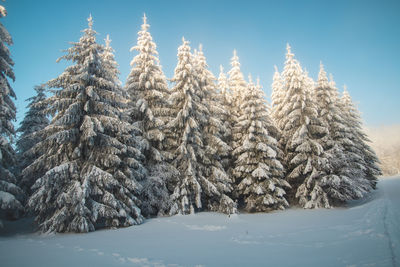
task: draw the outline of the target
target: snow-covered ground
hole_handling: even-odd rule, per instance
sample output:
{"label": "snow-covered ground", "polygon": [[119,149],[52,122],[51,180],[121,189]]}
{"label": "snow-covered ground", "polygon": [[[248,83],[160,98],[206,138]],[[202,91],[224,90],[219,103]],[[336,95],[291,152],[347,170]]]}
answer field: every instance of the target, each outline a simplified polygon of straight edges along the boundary
{"label": "snow-covered ground", "polygon": [[149,266],[153,267],[172,266],[327,266],[400,266],[400,177],[381,178],[377,190],[364,199],[350,203],[347,208],[311,210],[294,209],[266,214],[242,214],[229,217],[223,214],[211,213],[199,213],[195,215],[167,217],[148,220],[142,225],[116,230],[105,230],[87,234],[61,234],[46,236],[20,231],[21,225],[29,225],[32,221],[27,219],[12,223],[6,223],[0,234],[0,266]]}

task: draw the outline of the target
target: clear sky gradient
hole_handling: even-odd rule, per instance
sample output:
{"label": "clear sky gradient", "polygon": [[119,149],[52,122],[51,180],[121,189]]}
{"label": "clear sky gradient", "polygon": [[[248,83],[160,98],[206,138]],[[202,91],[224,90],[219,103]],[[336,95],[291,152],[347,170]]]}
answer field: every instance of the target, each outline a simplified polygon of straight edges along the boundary
{"label": "clear sky gradient", "polygon": [[79,41],[81,30],[87,27],[87,18],[91,12],[94,19],[94,29],[99,33],[98,42],[104,42],[105,34],[110,34],[117,61],[120,65],[121,81],[124,82],[130,70],[129,64],[134,54],[128,51],[135,44],[142,20],[143,12],[147,15],[151,33],[157,45],[161,63],[167,77],[171,78],[177,61],[176,54],[183,35],[195,49],[202,42],[209,66],[218,78],[220,63],[229,71],[233,48],[237,50],[245,77],[250,73],[255,77],[259,76],[269,101],[274,64],[282,71],[286,50],[286,43],[290,43],[295,56],[310,73],[313,78],[317,78],[320,60],[324,63],[327,72],[332,73],[339,88],[346,84],[353,99],[358,105],[365,123],[371,126],[400,124],[400,1],[350,1],[277,1],[232,1],[201,0],[195,1],[89,0],[8,0],[3,5],[8,9],[8,16],[1,20],[13,37],[14,44],[11,48],[12,57],[15,63],[16,82],[12,85],[17,95],[18,123],[23,118],[26,104],[24,100],[34,94],[33,86],[47,81],[59,75],[68,63],[56,63],[56,59],[63,55],[62,50],[70,47],[69,42]]}

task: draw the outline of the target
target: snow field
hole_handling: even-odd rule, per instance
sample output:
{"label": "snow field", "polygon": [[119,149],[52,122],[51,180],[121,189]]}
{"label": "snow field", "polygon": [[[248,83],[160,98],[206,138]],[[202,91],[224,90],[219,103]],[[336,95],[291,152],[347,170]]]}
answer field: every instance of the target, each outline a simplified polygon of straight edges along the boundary
{"label": "snow field", "polygon": [[[400,252],[400,207],[400,177],[380,179],[377,190],[369,194],[365,199],[351,202],[347,208],[307,210],[293,208],[283,211],[268,213],[228,215],[207,212],[184,216],[177,216],[149,219],[142,225],[114,230],[102,230],[86,234],[67,234],[39,235],[35,233],[20,233],[13,236],[0,236],[0,256],[3,266],[150,266],[158,267],[167,266],[330,266],[373,266],[386,267],[399,266]],[[9,232],[18,222],[4,225]]]}

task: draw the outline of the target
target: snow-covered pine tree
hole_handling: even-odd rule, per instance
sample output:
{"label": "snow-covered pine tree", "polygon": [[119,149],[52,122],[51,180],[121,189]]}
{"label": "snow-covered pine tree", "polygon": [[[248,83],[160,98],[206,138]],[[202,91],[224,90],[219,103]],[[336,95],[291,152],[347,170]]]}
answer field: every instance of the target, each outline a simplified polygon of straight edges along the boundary
{"label": "snow-covered pine tree", "polygon": [[168,161],[169,155],[164,153],[165,131],[164,126],[170,119],[167,98],[169,93],[165,76],[159,63],[158,53],[156,47],[148,30],[149,26],[146,16],[144,14],[142,27],[138,34],[138,38],[136,46],[132,47],[131,51],[135,50],[139,53],[132,59],[131,64],[132,68],[126,83],[125,88],[130,96],[129,102],[130,110],[130,122],[134,125],[138,125],[143,132],[143,136],[147,144],[146,153],[146,166],[150,173],[147,179],[143,180],[143,190],[141,196],[143,200],[142,207],[143,214],[147,216],[167,213],[169,209],[169,193],[166,186],[167,180],[177,175],[177,170]]}
{"label": "snow-covered pine tree", "polygon": [[333,83],[328,81],[327,75],[321,62],[318,79],[318,83],[314,90],[314,95],[320,119],[328,129],[329,134],[320,140],[321,145],[331,156],[329,159],[329,169],[326,168],[327,173],[331,180],[336,182],[330,184],[327,188],[327,192],[334,202],[340,203],[352,199],[360,198],[368,190],[368,186],[363,180],[361,173],[354,174],[353,167],[349,164],[354,164],[353,160],[350,160],[353,156],[345,152],[345,147],[354,145],[348,137],[351,131],[345,124],[344,118],[337,89]]}
{"label": "snow-covered pine tree", "polygon": [[47,232],[88,232],[100,227],[110,227],[127,226],[141,223],[143,218],[138,207],[139,202],[137,198],[140,188],[138,181],[144,177],[146,172],[141,163],[143,158],[140,140],[134,135],[140,131],[121,120],[121,110],[125,101],[111,71],[107,70],[101,55],[104,47],[96,43],[96,32],[92,29],[93,21],[91,15],[88,20],[89,27],[83,31],[83,36],[67,50],[67,54],[60,58],[74,62],[60,76],[48,82],[49,88],[61,88],[54,90],[54,95],[46,100],[49,105],[48,111],[53,117],[50,124],[43,131],[44,140],[35,146],[35,150],[42,155],[23,171],[25,175],[38,170],[46,171],[44,175],[37,180],[33,187],[35,191],[28,201],[28,207],[35,212],[37,221],[41,230]]}
{"label": "snow-covered pine tree", "polygon": [[230,146],[223,141],[224,134],[226,134],[228,130],[222,121],[222,119],[227,117],[227,112],[221,104],[214,76],[208,68],[201,44],[194,59],[199,88],[203,93],[202,103],[209,112],[203,112],[206,118],[206,122],[201,129],[204,141],[205,157],[202,161],[204,165],[203,175],[211,184],[206,186],[203,190],[202,200],[203,206],[208,210],[221,212],[230,214],[236,212],[236,205],[232,199],[228,196],[232,194],[232,180],[225,171],[223,161],[229,157],[231,150]]}
{"label": "snow-covered pine tree", "polygon": [[[16,143],[18,162],[18,169],[21,171],[34,162],[39,155],[30,150],[42,140],[40,133],[49,123],[49,120],[45,112],[47,108],[43,101],[46,99],[45,90],[45,85],[34,86],[36,93],[33,97],[28,98],[29,103],[27,107],[28,109],[20,126],[17,130],[20,134],[20,135]],[[40,175],[40,174],[31,173],[27,176],[21,175],[19,183],[22,189],[29,195],[31,194],[31,187]]]}
{"label": "snow-covered pine tree", "polygon": [[[12,98],[17,98],[10,84],[8,79],[15,80],[14,73],[12,67],[14,63],[11,57],[8,46],[13,44],[11,37],[4,25],[0,22],[0,218],[13,219],[17,218],[24,211],[22,204],[24,198],[24,194],[20,187],[17,184],[17,180],[13,169],[16,162],[16,154],[12,145],[13,139],[15,136],[15,130],[12,122],[16,117],[16,108],[13,102]],[[0,5],[0,18],[6,16],[6,9]],[[0,226],[2,225],[0,219]]]}
{"label": "snow-covered pine tree", "polygon": [[244,204],[245,210],[251,212],[268,211],[278,209],[285,209],[289,205],[285,197],[286,192],[283,188],[290,188],[290,186],[284,179],[284,170],[282,164],[277,158],[278,154],[282,154],[279,150],[278,143],[274,136],[276,136],[278,131],[274,125],[267,111],[266,101],[261,86],[254,84],[249,76],[249,83],[247,89],[244,93],[240,107],[242,114],[235,125],[235,131],[242,134],[238,142],[238,146],[233,152],[235,161],[233,174],[234,173],[237,185],[237,190],[236,194],[240,204]]}
{"label": "snow-covered pine tree", "polygon": [[345,121],[347,125],[352,131],[352,135],[349,136],[349,139],[353,142],[353,146],[348,146],[344,149],[351,152],[354,157],[354,162],[357,162],[358,168],[362,170],[364,174],[363,178],[367,179],[371,187],[375,189],[377,182],[377,176],[382,175],[381,170],[379,166],[379,161],[375,153],[372,148],[368,144],[369,140],[367,136],[363,131],[361,117],[359,112],[352,100],[348,92],[346,86],[341,99],[342,101]]}
{"label": "snow-covered pine tree", "polygon": [[282,103],[283,107],[282,111],[277,122],[280,128],[282,134],[281,141],[284,151],[287,170],[286,179],[292,187],[290,195],[291,201],[305,208],[330,207],[329,197],[326,189],[331,181],[324,171],[328,163],[327,156],[319,142],[328,132],[327,128],[324,126],[318,118],[318,113],[307,86],[307,79],[302,70],[299,63],[294,57],[288,44],[285,65],[282,75],[285,81],[285,96]]}
{"label": "snow-covered pine tree", "polygon": [[[204,162],[211,161],[207,156],[205,135],[203,137],[203,130],[208,123],[208,119],[210,115],[208,108],[204,103],[205,93],[201,86],[197,68],[192,54],[190,50],[189,42],[183,38],[183,43],[178,49],[178,63],[175,69],[174,77],[170,80],[174,83],[171,93],[170,101],[174,117],[167,125],[168,129],[167,143],[171,152],[174,156],[173,164],[180,172],[181,176],[177,179],[172,181],[173,193],[171,197],[173,204],[169,214],[185,214],[192,213],[196,210],[211,208],[209,203],[228,203],[228,199],[223,199],[227,196],[219,188],[221,181],[214,181],[207,179]],[[207,198],[207,204],[201,201]]]}

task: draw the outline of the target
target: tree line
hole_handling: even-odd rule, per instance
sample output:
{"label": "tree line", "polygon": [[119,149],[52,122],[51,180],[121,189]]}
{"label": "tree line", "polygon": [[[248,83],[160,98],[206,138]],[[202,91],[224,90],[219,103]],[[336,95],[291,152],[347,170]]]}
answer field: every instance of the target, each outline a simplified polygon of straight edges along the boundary
{"label": "tree line", "polygon": [[[36,95],[29,99],[28,110],[17,131],[11,122],[15,119],[16,109],[12,99],[16,96],[7,79],[15,79],[12,69],[13,63],[7,46],[13,43],[5,27],[0,23],[0,74],[1,91],[0,100],[0,198],[1,216],[5,218],[17,218],[25,214],[33,214],[42,232],[87,232],[106,227],[120,227],[141,224],[146,217],[192,213],[205,210],[230,214],[240,212],[266,212],[295,205],[305,208],[329,208],[363,196],[376,187],[377,176],[381,174],[376,155],[368,144],[368,139],[362,128],[361,117],[347,90],[341,96],[332,78],[328,79],[322,63],[317,81],[313,81],[295,58],[288,44],[284,70],[275,70],[271,106],[267,103],[259,80],[244,80],[236,50],[231,60],[231,68],[226,75],[222,67],[217,79],[209,69],[201,46],[193,52],[188,41],[183,38],[177,54],[178,61],[169,88],[160,64],[156,47],[149,30],[146,15],[138,33],[137,44],[130,49],[136,53],[131,63],[131,70],[124,85],[120,81],[118,67],[108,34],[104,45],[97,42],[91,15],[87,26],[78,42],[73,42],[60,59],[71,63],[59,76],[35,88]],[[20,133],[14,149],[13,144],[16,132]]]}

